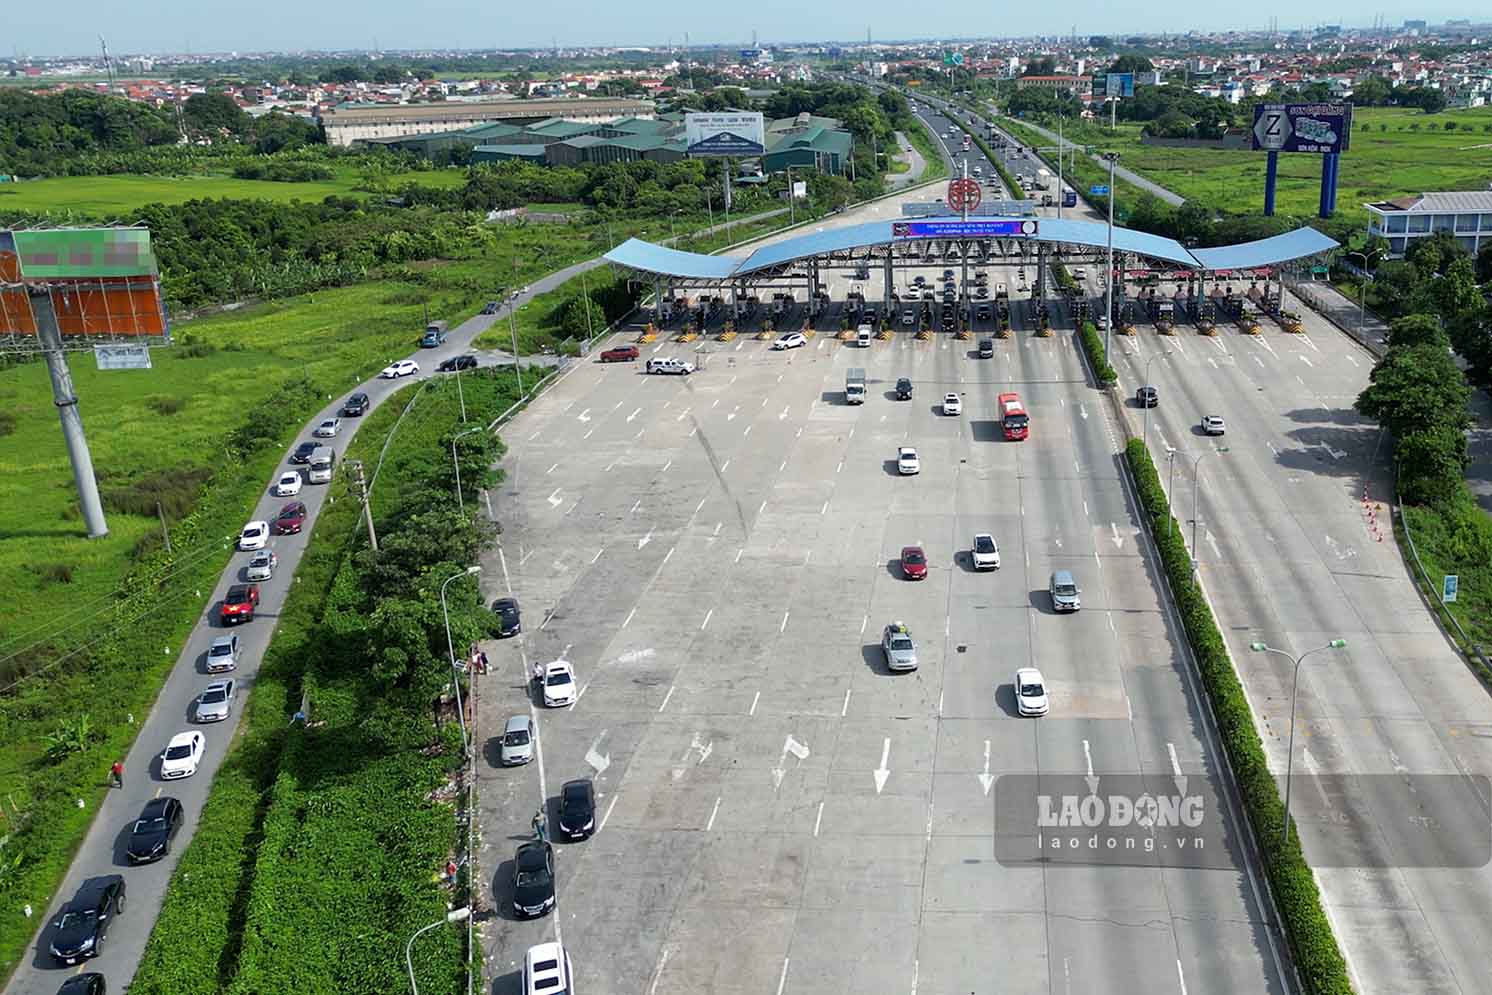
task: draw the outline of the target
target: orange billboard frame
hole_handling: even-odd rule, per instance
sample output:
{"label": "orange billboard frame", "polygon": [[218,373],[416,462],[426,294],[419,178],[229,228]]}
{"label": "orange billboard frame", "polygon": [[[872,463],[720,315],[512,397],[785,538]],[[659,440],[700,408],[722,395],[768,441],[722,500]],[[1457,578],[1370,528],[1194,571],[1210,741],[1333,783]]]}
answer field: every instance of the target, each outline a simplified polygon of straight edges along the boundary
{"label": "orange billboard frame", "polygon": [[154,338],[170,340],[169,322],[149,241],[149,231],[127,227],[123,229],[55,229],[16,232],[0,231],[0,335],[34,337],[39,334],[30,296],[42,291],[49,297],[60,335],[71,339]]}

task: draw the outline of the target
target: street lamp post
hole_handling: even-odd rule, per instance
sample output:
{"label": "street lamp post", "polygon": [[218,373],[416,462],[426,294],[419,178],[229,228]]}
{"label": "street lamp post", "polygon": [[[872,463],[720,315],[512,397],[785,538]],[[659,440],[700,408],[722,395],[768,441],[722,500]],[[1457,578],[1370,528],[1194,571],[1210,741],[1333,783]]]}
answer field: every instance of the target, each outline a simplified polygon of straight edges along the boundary
{"label": "street lamp post", "polygon": [[1105,357],[1109,356],[1112,328],[1114,324],[1113,307],[1114,264],[1113,247],[1114,205],[1115,198],[1114,177],[1115,163],[1118,157],[1117,152],[1107,152],[1102,155],[1109,165],[1107,244],[1106,312],[1105,331]]}
{"label": "street lamp post", "polygon": [[481,430],[482,426],[473,426],[453,436],[451,445],[455,470],[455,487],[458,500],[458,507],[460,514],[464,519],[464,500],[461,489],[459,465],[459,458],[456,445],[457,440],[464,436]]}
{"label": "street lamp post", "polygon": [[[1149,367],[1156,359],[1165,358],[1172,355],[1171,351],[1167,351],[1152,357],[1146,362],[1143,375],[1144,379],[1143,387],[1150,385],[1148,373]],[[1148,423],[1150,406],[1147,401],[1144,406],[1144,447],[1148,453]]]}
{"label": "street lamp post", "polygon": [[1360,302],[1358,332],[1360,337],[1365,323],[1365,298],[1366,284],[1371,280],[1368,271],[1368,261],[1370,256],[1377,257],[1379,249],[1370,254],[1359,251],[1351,251],[1347,252],[1347,257],[1357,256],[1363,259],[1363,272],[1360,282]]}
{"label": "street lamp post", "polygon": [[1270,647],[1262,642],[1254,642],[1250,644],[1251,651],[1274,653],[1292,661],[1293,665],[1290,728],[1288,742],[1287,767],[1285,783],[1284,808],[1281,832],[1281,842],[1282,846],[1288,843],[1289,838],[1290,816],[1291,773],[1293,769],[1293,747],[1298,681],[1300,666],[1304,659],[1314,653],[1330,649],[1341,649],[1346,647],[1346,641],[1339,638],[1330,641],[1325,645],[1308,651],[1297,658],[1285,651]]}
{"label": "street lamp post", "polygon": [[471,911],[470,907],[462,907],[450,911],[444,918],[428,925],[415,932],[406,945],[406,962],[413,995],[418,995],[418,991],[412,963],[412,945],[423,934],[445,923],[451,923],[463,921],[470,917]]}
{"label": "street lamp post", "polygon": [[[1191,545],[1192,562],[1194,571],[1197,560],[1197,526],[1199,518],[1199,464],[1208,455],[1230,452],[1228,447],[1219,447],[1199,454],[1194,457],[1173,448],[1168,449],[1168,456],[1172,464],[1168,478],[1167,497],[1169,502],[1172,496],[1171,482],[1174,477],[1174,463],[1177,456],[1190,460],[1193,466],[1194,482],[1192,519],[1193,531]],[[1168,536],[1171,528],[1168,523]]]}
{"label": "street lamp post", "polygon": [[516,332],[516,300],[509,302],[508,308],[510,323],[510,330],[513,354],[513,361],[520,397],[522,397],[524,393]]}
{"label": "street lamp post", "polygon": [[464,720],[464,709],[461,696],[459,677],[457,669],[446,598],[446,588],[453,581],[462,577],[476,574],[482,570],[481,565],[473,565],[463,571],[448,578],[441,586],[440,595],[449,655],[458,709],[458,716],[463,742],[463,758],[469,754],[469,744],[467,731]]}

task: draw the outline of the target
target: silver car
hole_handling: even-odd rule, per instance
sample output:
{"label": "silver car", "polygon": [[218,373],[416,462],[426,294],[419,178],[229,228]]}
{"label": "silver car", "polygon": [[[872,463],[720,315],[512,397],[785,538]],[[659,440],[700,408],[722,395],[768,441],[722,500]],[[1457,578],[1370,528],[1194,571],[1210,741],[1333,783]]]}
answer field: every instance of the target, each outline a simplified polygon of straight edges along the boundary
{"label": "silver car", "polygon": [[1075,612],[1081,609],[1080,591],[1071,572],[1067,570],[1056,570],[1051,576],[1049,588],[1053,609],[1058,612]]}
{"label": "silver car", "polygon": [[246,580],[253,582],[270,580],[277,565],[277,557],[273,550],[262,549],[255,552],[250,558],[245,573]]}
{"label": "silver car", "polygon": [[915,642],[904,622],[896,621],[886,626],[883,633],[882,647],[888,669],[895,671],[906,671],[918,669],[918,662]]}
{"label": "silver car", "polygon": [[212,641],[206,657],[206,670],[210,673],[217,673],[235,670],[238,665],[240,646],[237,635],[218,636]]}
{"label": "silver car", "polygon": [[500,762],[504,765],[518,765],[530,762],[533,758],[534,743],[533,724],[531,717],[527,715],[515,715],[506,721],[500,749]]}
{"label": "silver car", "polygon": [[231,679],[210,683],[197,700],[195,715],[198,722],[212,722],[225,720],[229,717],[235,697],[236,681]]}

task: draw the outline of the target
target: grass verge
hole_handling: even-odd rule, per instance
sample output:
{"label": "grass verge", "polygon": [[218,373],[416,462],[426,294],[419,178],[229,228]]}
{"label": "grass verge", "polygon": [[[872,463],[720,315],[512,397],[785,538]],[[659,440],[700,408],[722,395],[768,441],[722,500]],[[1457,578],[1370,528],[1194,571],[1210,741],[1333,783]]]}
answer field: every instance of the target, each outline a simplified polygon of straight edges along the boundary
{"label": "grass verge", "polygon": [[921,120],[916,118],[912,127],[904,133],[914,147],[924,159],[925,164],[923,173],[917,182],[923,182],[947,176],[948,168],[934,140]]}
{"label": "grass verge", "polygon": [[[373,462],[406,403],[414,402],[393,440],[379,481],[386,499],[374,503],[383,552],[372,557],[365,548],[358,507],[341,477],[332,485],[339,500],[325,504],[251,696],[239,738],[215,781],[191,845],[183,854],[131,991],[152,995],[207,989],[220,992],[390,990],[403,984],[402,964],[387,956],[419,928],[442,917],[453,894],[437,874],[459,835],[447,788],[460,743],[449,713],[441,729],[432,724],[429,695],[437,695],[447,676],[438,597],[432,588],[461,567],[444,559],[470,551],[471,539],[454,522],[445,439],[461,418],[455,390],[443,383],[408,390],[367,418],[347,454]],[[465,964],[459,931],[445,930],[421,940],[417,961],[420,979],[447,991],[460,989]],[[495,417],[517,398],[516,383],[507,371],[483,371],[464,379],[466,406],[474,425]],[[452,627],[463,646],[487,618],[473,584],[451,587]],[[412,642],[378,632],[390,615],[418,630]],[[379,596],[399,571],[409,571],[410,599]],[[303,700],[309,705],[309,725],[286,725]],[[414,659],[391,662],[388,650],[414,648]],[[308,942],[335,956],[305,957]]]}
{"label": "grass verge", "polygon": [[[1481,667],[1483,679],[1492,682],[1492,672],[1487,672],[1474,651],[1492,652],[1492,519],[1478,505],[1469,490],[1463,490],[1456,501],[1445,509],[1407,504],[1400,508],[1413,541],[1413,550],[1406,546],[1402,523],[1395,523],[1401,546],[1409,557],[1412,575],[1446,622],[1448,630],[1464,652]],[[1458,576],[1457,600],[1448,606],[1440,601],[1444,576]],[[1415,555],[1426,576],[1415,567]],[[1467,635],[1462,641],[1456,626]]]}
{"label": "grass verge", "polygon": [[1182,538],[1182,529],[1174,522],[1158,473],[1142,440],[1130,439],[1126,447],[1126,457],[1188,639],[1210,702],[1212,713],[1258,844],[1266,873],[1296,968],[1306,991],[1318,995],[1349,995],[1352,991],[1345,962],[1324,911],[1316,881],[1301,851],[1296,833],[1284,844],[1279,835],[1284,809],[1240,683],[1207,600],[1192,575],[1190,554]]}

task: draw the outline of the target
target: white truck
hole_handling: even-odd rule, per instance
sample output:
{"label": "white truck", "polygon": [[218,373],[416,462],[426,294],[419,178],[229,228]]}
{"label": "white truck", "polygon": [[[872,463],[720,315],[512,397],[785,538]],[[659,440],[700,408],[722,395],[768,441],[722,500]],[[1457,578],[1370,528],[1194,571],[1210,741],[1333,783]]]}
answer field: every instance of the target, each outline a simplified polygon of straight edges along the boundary
{"label": "white truck", "polygon": [[852,368],[847,371],[845,386],[845,399],[847,404],[864,404],[866,397],[866,371],[862,368]]}

